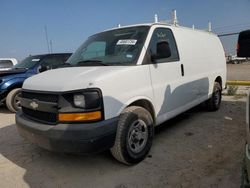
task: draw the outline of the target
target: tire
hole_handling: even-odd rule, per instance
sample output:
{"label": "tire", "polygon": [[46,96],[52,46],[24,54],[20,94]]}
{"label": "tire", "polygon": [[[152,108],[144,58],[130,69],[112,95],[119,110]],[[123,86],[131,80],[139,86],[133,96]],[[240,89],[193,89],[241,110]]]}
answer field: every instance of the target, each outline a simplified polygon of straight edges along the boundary
{"label": "tire", "polygon": [[8,94],[6,98],[6,105],[7,107],[10,111],[15,113],[16,112],[20,109],[21,109],[20,102],[20,100],[21,88],[18,88],[11,90]]}
{"label": "tire", "polygon": [[222,95],[221,97],[222,90],[221,85],[217,82],[215,82],[214,85],[212,97],[206,101],[206,104],[208,111],[216,111],[220,108],[221,100]]}
{"label": "tire", "polygon": [[142,161],[147,155],[152,145],[154,132],[154,125],[152,117],[150,113],[144,108],[135,106],[132,106],[125,109],[120,116],[118,123],[116,137],[114,146],[110,149],[113,156],[119,161],[125,164],[130,165],[136,164]]}

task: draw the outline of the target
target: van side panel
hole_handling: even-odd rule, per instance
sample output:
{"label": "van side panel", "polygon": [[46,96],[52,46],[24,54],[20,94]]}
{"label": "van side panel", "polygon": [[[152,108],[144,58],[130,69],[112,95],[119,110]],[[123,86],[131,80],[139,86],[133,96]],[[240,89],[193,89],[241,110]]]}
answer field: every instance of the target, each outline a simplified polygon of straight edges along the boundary
{"label": "van side panel", "polygon": [[[173,27],[172,29],[174,33],[177,43],[180,55],[180,58],[184,65],[185,74],[188,80],[195,80],[203,78],[208,78],[209,82],[209,89],[208,98],[212,94],[214,81],[219,75],[222,79],[222,88],[225,88],[226,78],[226,63],[225,54],[221,43],[218,37],[212,33],[207,32],[203,31],[198,31],[186,28]],[[196,86],[194,89],[202,95],[200,87]]]}

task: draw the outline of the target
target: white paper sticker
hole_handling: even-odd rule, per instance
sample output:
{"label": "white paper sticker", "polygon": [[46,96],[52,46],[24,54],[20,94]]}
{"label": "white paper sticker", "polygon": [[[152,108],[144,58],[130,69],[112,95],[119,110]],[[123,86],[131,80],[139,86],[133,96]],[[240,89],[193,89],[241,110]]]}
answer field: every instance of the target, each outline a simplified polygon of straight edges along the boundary
{"label": "white paper sticker", "polygon": [[117,45],[135,45],[137,41],[136,39],[125,39],[123,40],[119,40],[117,43]]}
{"label": "white paper sticker", "polygon": [[41,60],[39,59],[32,59],[33,62],[37,62]]}

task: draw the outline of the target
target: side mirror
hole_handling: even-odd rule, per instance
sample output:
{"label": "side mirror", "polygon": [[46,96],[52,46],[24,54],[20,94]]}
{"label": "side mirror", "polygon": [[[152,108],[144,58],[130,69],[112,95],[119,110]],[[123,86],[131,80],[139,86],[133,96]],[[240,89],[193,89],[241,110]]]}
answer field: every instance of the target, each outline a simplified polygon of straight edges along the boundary
{"label": "side mirror", "polygon": [[48,70],[51,68],[47,65],[40,65],[38,69],[39,74],[40,73]]}
{"label": "side mirror", "polygon": [[250,57],[250,30],[245,30],[247,31],[243,31],[239,33],[238,41],[237,50],[237,56],[240,57]]}
{"label": "side mirror", "polygon": [[156,54],[152,54],[151,57],[152,62],[155,62],[157,59],[161,59],[168,58],[171,56],[171,51],[169,45],[170,44],[166,41],[161,41],[163,42],[158,42],[156,48]]}

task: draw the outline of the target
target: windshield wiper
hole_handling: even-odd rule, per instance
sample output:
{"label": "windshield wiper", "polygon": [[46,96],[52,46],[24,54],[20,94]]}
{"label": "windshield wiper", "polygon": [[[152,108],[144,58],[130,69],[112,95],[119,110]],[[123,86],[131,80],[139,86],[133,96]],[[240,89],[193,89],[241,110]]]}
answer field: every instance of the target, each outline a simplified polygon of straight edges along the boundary
{"label": "windshield wiper", "polygon": [[108,64],[101,62],[103,61],[97,60],[82,60],[84,61],[80,61],[75,65],[77,66],[92,65],[99,65],[108,66]]}
{"label": "windshield wiper", "polygon": [[109,65],[123,66],[130,66],[135,65],[129,62],[110,62]]}

